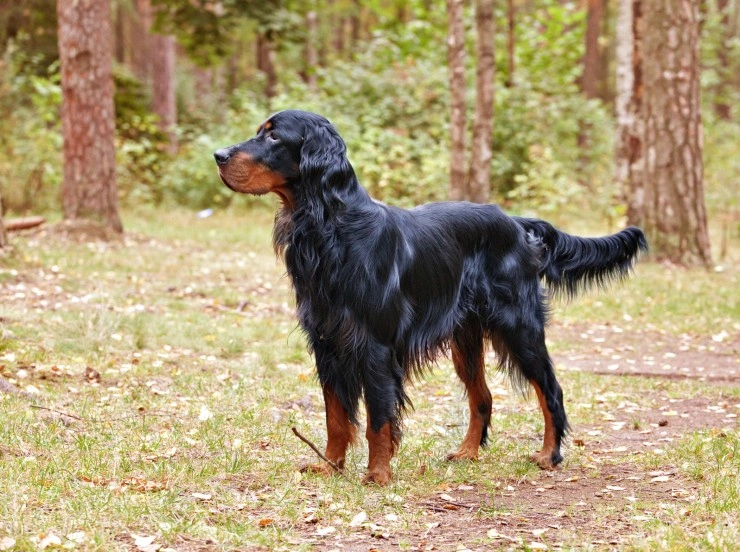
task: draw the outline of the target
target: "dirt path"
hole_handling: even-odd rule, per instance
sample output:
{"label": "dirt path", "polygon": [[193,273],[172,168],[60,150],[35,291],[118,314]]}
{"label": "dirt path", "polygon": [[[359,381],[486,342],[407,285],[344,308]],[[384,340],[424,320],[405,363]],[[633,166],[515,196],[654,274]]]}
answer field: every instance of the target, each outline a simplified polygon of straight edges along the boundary
{"label": "dirt path", "polygon": [[554,344],[569,343],[573,345],[559,354],[554,355],[557,364],[566,368],[607,375],[628,375],[652,377],[685,379],[689,378],[707,382],[740,382],[740,330],[725,330],[711,336],[682,334],[677,336],[652,330],[630,331],[616,325],[592,324],[555,324],[549,329],[548,337]]}

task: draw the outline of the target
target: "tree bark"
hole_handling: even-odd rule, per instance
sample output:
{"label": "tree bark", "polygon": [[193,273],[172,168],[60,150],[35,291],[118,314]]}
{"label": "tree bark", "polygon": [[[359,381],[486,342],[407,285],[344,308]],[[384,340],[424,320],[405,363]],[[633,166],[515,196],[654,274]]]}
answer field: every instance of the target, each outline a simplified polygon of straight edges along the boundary
{"label": "tree bark", "polygon": [[622,155],[624,161],[625,173],[624,188],[627,201],[627,211],[626,216],[628,224],[641,227],[644,225],[645,198],[644,180],[645,168],[644,145],[644,125],[643,102],[644,91],[643,76],[643,37],[644,31],[643,0],[620,0],[631,5],[623,8],[629,11],[630,22],[624,24],[631,30],[629,42],[631,67],[630,74],[631,89],[623,137],[618,138],[623,148]]}
{"label": "tree bark", "polygon": [[494,76],[495,66],[493,32],[494,19],[493,0],[476,0],[477,65],[476,99],[473,126],[472,147],[469,182],[469,200],[478,203],[487,203],[490,198],[490,178],[492,151],[494,83]]}
{"label": "tree bark", "polygon": [[717,8],[720,14],[722,43],[717,53],[719,70],[719,81],[715,88],[715,92],[714,111],[718,118],[728,121],[732,119],[731,112],[731,107],[728,96],[729,96],[728,85],[733,85],[733,79],[737,85],[737,74],[733,77],[730,67],[730,60],[728,54],[731,48],[729,44],[733,37],[733,29],[730,21],[729,4],[729,0],[717,0]]}
{"label": "tree bark", "polygon": [[148,84],[151,76],[156,74],[151,62],[151,54],[156,55],[155,46],[151,41],[150,32],[153,16],[151,4],[151,0],[135,0],[136,17],[132,19],[131,32],[131,43],[129,46],[131,53],[131,64],[133,72],[137,79],[143,83]]}
{"label": "tree bark", "polygon": [[266,78],[266,82],[265,93],[268,98],[273,98],[277,92],[277,76],[275,66],[275,54],[274,47],[268,35],[264,34],[258,34],[256,42],[257,50],[257,68],[264,73]]}
{"label": "tree bark", "polygon": [[585,38],[585,52],[583,60],[583,73],[581,81],[581,88],[584,95],[589,99],[597,97],[597,86],[599,75],[600,58],[599,49],[599,40],[600,30],[603,13],[603,0],[587,0],[587,14]]}
{"label": "tree bark", "polygon": [[176,93],[175,88],[175,40],[173,36],[151,35],[150,40],[151,47],[152,89],[152,110],[159,118],[159,126],[168,136],[168,152],[173,155],[177,150],[177,141],[174,127],[177,121]]}
{"label": "tree bark", "polygon": [[702,150],[702,127],[699,78],[699,35],[700,27],[699,0],[652,0],[644,3],[645,28],[643,68],[644,72],[645,166],[645,230],[655,256],[679,264],[712,266],[704,200]]}
{"label": "tree bark", "polygon": [[[615,179],[628,205],[631,200],[630,171],[631,150],[633,129],[635,122],[633,103],[635,99],[633,55],[635,50],[633,31],[633,0],[619,0],[617,7],[616,36],[616,85],[615,112],[617,127],[615,146]],[[638,220],[630,220],[630,224],[638,226],[642,223]]]}
{"label": "tree bark", "polygon": [[514,0],[508,0],[507,17],[507,47],[508,73],[505,85],[508,88],[514,86],[515,62],[515,9]]}
{"label": "tree bark", "polygon": [[450,134],[451,143],[450,166],[450,189],[449,194],[451,200],[462,200],[467,198],[465,162],[466,106],[465,60],[463,14],[463,0],[447,0],[448,20],[448,66],[451,97]]}
{"label": "tree bark", "polygon": [[316,71],[318,64],[318,53],[316,47],[318,40],[318,20],[316,11],[309,11],[306,15],[306,26],[307,34],[305,46],[306,81],[310,90],[315,91],[317,88],[317,80]]}
{"label": "tree bark", "polygon": [[123,232],[122,224],[119,218],[115,166],[115,122],[113,94],[110,0],[57,0],[58,38],[61,68],[62,106],[61,110],[64,165],[64,178],[62,186],[63,211],[66,219],[91,219],[117,232]]}

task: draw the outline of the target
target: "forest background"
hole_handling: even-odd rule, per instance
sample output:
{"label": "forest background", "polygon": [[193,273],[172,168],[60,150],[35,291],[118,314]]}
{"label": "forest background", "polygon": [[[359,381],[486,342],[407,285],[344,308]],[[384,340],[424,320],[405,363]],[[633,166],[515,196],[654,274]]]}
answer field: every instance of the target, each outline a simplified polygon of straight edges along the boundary
{"label": "forest background", "polygon": [[[363,183],[375,197],[403,206],[447,198],[450,193],[450,92],[447,55],[448,15],[444,3],[425,0],[319,0],[185,2],[178,0],[119,0],[112,3],[111,28],[114,60],[117,187],[123,206],[180,204],[195,209],[227,207],[236,197],[219,182],[209,152],[249,137],[258,123],[273,111],[288,108],[314,110],[332,119],[347,142],[350,157]],[[516,212],[557,218],[585,211],[611,228],[623,221],[627,202],[624,183],[615,178],[615,131],[617,2],[599,1],[512,0],[493,4],[495,68],[490,198]],[[0,187],[6,211],[13,215],[59,213],[63,177],[60,69],[54,0],[0,1]],[[715,246],[718,259],[726,255],[726,240],[737,233],[740,123],[734,117],[739,98],[740,50],[738,1],[701,1],[700,75],[704,134],[704,188],[709,217],[720,240]],[[464,10],[467,89],[475,90],[476,42],[474,5],[462,3]],[[467,93],[468,112],[472,113],[476,94]],[[246,199],[249,205],[272,200]]]}

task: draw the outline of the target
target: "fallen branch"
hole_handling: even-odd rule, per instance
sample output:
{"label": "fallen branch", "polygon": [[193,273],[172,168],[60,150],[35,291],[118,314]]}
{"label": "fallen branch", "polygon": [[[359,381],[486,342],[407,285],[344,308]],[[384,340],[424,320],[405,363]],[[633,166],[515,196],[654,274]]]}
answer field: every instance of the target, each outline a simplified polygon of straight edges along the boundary
{"label": "fallen branch", "polygon": [[10,232],[28,229],[44,224],[46,221],[45,217],[35,216],[28,217],[13,219],[9,219],[5,221],[6,230]]}
{"label": "fallen branch", "polygon": [[324,461],[336,471],[341,474],[343,470],[332,461],[325,456],[310,440],[305,437],[294,427],[291,428],[295,435],[305,443]]}

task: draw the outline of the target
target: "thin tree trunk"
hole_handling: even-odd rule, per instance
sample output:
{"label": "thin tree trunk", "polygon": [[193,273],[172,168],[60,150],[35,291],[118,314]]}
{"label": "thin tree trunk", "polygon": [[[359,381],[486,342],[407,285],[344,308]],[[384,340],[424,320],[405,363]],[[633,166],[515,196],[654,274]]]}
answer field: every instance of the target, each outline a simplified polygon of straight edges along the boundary
{"label": "thin tree trunk", "polygon": [[470,200],[479,203],[488,203],[490,196],[490,179],[492,152],[492,139],[495,61],[494,55],[493,26],[493,0],[476,0],[477,65],[476,99],[473,128],[471,161],[470,166],[469,188]]}
{"label": "thin tree trunk", "polygon": [[463,0],[447,0],[448,20],[448,65],[451,95],[450,135],[451,140],[450,169],[450,200],[461,200],[466,199],[468,195],[466,187],[465,160],[466,108],[465,58],[464,43],[463,8]]}
{"label": "thin tree trunk", "polygon": [[159,118],[159,126],[168,136],[168,152],[174,154],[177,150],[177,141],[174,127],[177,121],[176,94],[175,89],[175,40],[173,36],[151,35],[150,40],[151,47],[152,89],[152,110]]}
{"label": "thin tree trunk", "polygon": [[618,0],[616,30],[616,86],[615,109],[617,128],[615,148],[615,179],[626,201],[629,202],[630,148],[630,134],[633,124],[633,115],[631,107],[634,89],[633,52],[634,46],[632,22],[632,0]]}
{"label": "thin tree trunk", "polygon": [[[722,41],[717,53],[719,70],[719,81],[715,88],[715,92],[714,111],[718,118],[729,121],[731,118],[731,108],[728,96],[728,84],[732,84],[733,79],[730,68],[730,62],[728,54],[730,47],[729,43],[733,36],[733,31],[730,21],[729,6],[729,0],[717,0],[717,8],[720,14]],[[733,77],[737,80],[737,76]]]}
{"label": "thin tree trunk", "polygon": [[134,74],[141,82],[148,83],[153,69],[151,63],[152,45],[150,39],[150,30],[152,23],[152,13],[151,0],[135,0],[135,5],[137,17],[133,19],[131,29],[131,43],[129,47],[131,50],[131,61]]}
{"label": "thin tree trunk", "polygon": [[316,72],[318,65],[318,55],[316,47],[318,39],[318,20],[316,11],[309,11],[306,15],[306,26],[307,34],[305,46],[306,76],[306,81],[310,90],[316,91],[317,86],[317,79]]}
{"label": "thin tree trunk", "polygon": [[631,84],[632,88],[628,112],[626,135],[624,139],[624,154],[627,169],[625,195],[627,199],[627,211],[626,216],[628,224],[641,227],[644,225],[645,204],[645,185],[644,124],[643,104],[644,98],[643,67],[643,47],[644,27],[643,0],[621,0],[631,3]]}
{"label": "thin tree trunk", "polygon": [[66,219],[92,219],[117,232],[123,232],[122,224],[119,218],[115,166],[115,122],[113,93],[110,0],[57,0],[58,39],[61,67],[62,106],[61,110],[64,160],[64,178],[62,186],[63,211]]}
{"label": "thin tree trunk", "polygon": [[588,99],[597,97],[597,85],[599,73],[599,63],[600,59],[599,50],[599,37],[602,17],[603,15],[603,0],[587,0],[587,17],[585,39],[585,52],[583,60],[583,73],[581,81],[581,85],[582,91]]}
{"label": "thin tree trunk", "polygon": [[515,11],[514,0],[508,0],[507,17],[507,45],[508,73],[505,85],[507,88],[514,86],[515,62]]}
{"label": "thin tree trunk", "polygon": [[266,78],[266,82],[265,93],[268,98],[273,98],[277,92],[277,76],[275,66],[275,54],[274,47],[268,35],[264,34],[258,34],[257,39],[257,68],[264,73]]}
{"label": "thin tree trunk", "polygon": [[698,1],[674,0],[652,0],[645,3],[645,28],[651,30],[644,35],[644,86],[646,181],[645,228],[652,250],[656,256],[679,264],[712,266],[703,191],[702,136],[699,76],[699,34],[700,18]]}

